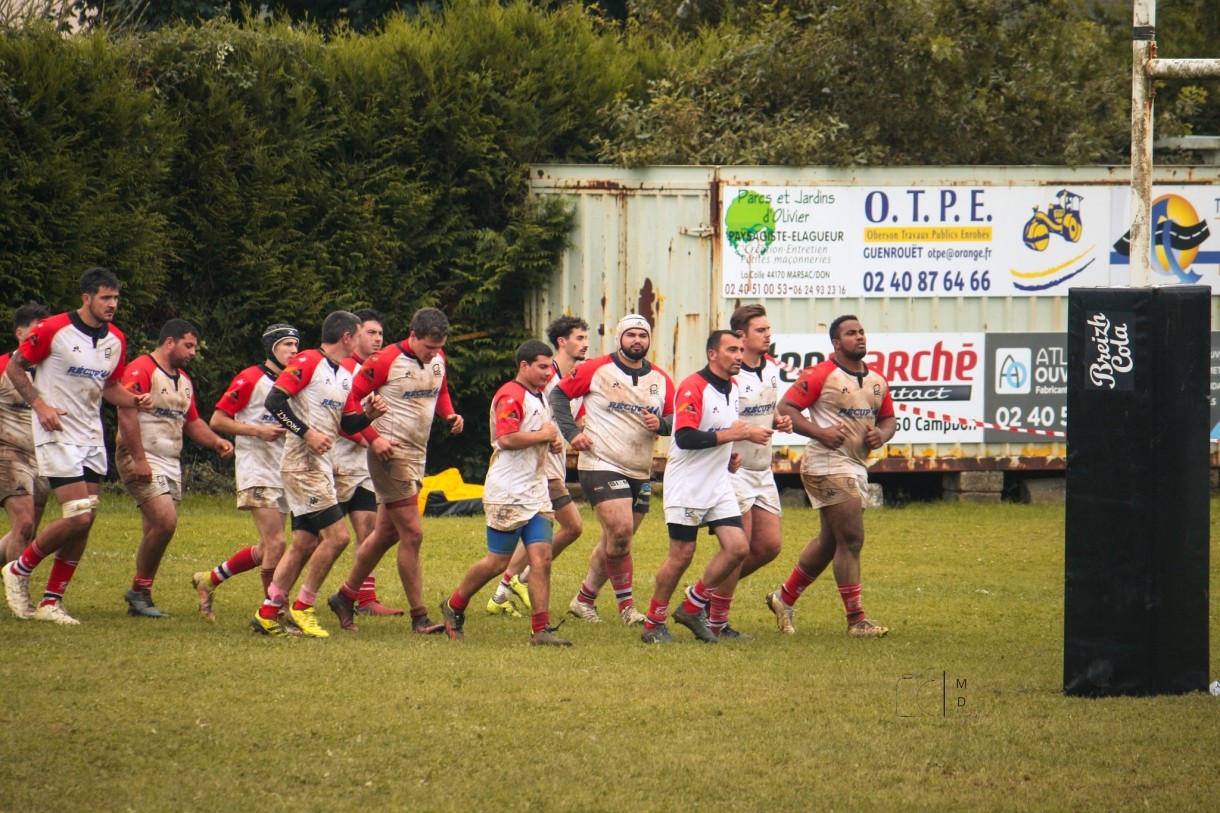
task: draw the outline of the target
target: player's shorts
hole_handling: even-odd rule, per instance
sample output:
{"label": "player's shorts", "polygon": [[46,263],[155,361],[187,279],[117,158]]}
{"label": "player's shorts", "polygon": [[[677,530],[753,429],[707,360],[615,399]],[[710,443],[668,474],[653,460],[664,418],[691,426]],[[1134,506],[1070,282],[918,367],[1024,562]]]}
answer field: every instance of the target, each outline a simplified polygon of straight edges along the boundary
{"label": "player's shorts", "polygon": [[[741,514],[735,497],[731,494],[725,496],[712,507],[689,507],[666,504],[664,508],[665,520],[671,531],[671,538],[693,540],[699,527],[706,526],[712,528],[722,525],[732,525],[742,527]],[[689,533],[673,533],[676,528],[690,529]]]}
{"label": "player's shorts", "polygon": [[[353,512],[362,512],[375,513],[377,509],[377,501],[376,494],[369,488],[362,485],[357,487],[348,500],[341,500],[339,504],[345,515],[349,515]],[[372,486],[371,481],[366,485]]]}
{"label": "player's shorts", "polygon": [[50,442],[36,446],[35,451],[39,474],[44,477],[65,480],[81,480],[84,476],[84,470],[88,469],[99,476],[105,476],[108,466],[108,459],[104,446],[80,446]]}
{"label": "player's shorts", "polygon": [[338,501],[333,472],[327,469],[311,469],[302,471],[282,471],[284,492],[291,514],[295,517],[313,514],[333,506],[338,506]]}
{"label": "player's shorts", "polygon": [[818,509],[854,500],[860,501],[863,507],[863,496],[868,482],[866,474],[847,473],[823,475],[810,475],[802,472],[801,479],[812,506]]}
{"label": "player's shorts", "polygon": [[541,516],[545,519],[553,520],[554,515],[545,504],[528,506],[511,504],[492,504],[484,503],[484,512],[487,526],[497,531],[508,532],[514,531],[523,527],[535,516]]}
{"label": "player's shorts", "polygon": [[757,507],[778,516],[782,513],[778,490],[774,476],[770,469],[758,470],[742,468],[730,475],[730,480],[737,499],[739,510],[743,515],[749,512],[752,508]]}
{"label": "player's shorts", "polygon": [[265,486],[257,486],[238,490],[237,497],[237,508],[247,510],[258,508],[274,509],[283,514],[289,514],[290,510],[282,488]]}
{"label": "player's shorts", "polygon": [[32,496],[36,502],[45,502],[50,489],[46,479],[38,474],[37,462],[33,454],[8,446],[0,446],[0,504],[12,497]]}
{"label": "player's shorts", "polygon": [[421,486],[420,478],[424,463],[397,454],[386,463],[370,453],[368,456],[369,472],[377,497],[378,504],[388,504],[418,496]]}
{"label": "player's shorts", "polygon": [[638,514],[648,514],[652,489],[650,480],[644,479],[630,478],[618,472],[600,470],[578,472],[580,485],[590,504],[594,505],[614,499],[630,499],[632,503],[632,512]]}
{"label": "player's shorts", "polygon": [[123,486],[133,498],[137,506],[141,506],[153,499],[168,494],[176,503],[181,500],[182,492],[180,482],[159,474],[154,474],[149,483],[144,483],[134,480],[124,482]]}
{"label": "player's shorts", "polygon": [[553,518],[550,512],[534,514],[526,523],[511,531],[501,531],[488,526],[487,531],[487,544],[489,552],[503,556],[511,556],[519,540],[527,547],[533,544],[551,544],[553,539]]}
{"label": "player's shorts", "polygon": [[[335,485],[338,498],[340,504],[348,503],[352,500],[358,489],[362,488],[371,494],[375,491],[373,482],[367,471],[356,473],[335,473]],[[354,510],[366,510],[361,507]]]}
{"label": "player's shorts", "polygon": [[573,498],[563,479],[551,478],[548,482],[549,497],[551,501],[552,511],[557,511],[574,502]]}

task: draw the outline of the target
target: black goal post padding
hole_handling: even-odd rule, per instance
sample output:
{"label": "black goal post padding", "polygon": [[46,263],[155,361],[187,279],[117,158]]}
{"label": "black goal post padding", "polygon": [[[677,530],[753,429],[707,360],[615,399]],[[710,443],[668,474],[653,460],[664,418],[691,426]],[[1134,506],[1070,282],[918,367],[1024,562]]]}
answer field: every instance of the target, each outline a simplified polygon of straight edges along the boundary
{"label": "black goal post padding", "polygon": [[1211,290],[1207,287],[1183,285],[1148,288],[1076,288],[1069,291],[1064,653],[1064,690],[1067,695],[1096,696],[1174,694],[1206,689],[1209,660],[1208,624],[1209,586],[1209,378]]}

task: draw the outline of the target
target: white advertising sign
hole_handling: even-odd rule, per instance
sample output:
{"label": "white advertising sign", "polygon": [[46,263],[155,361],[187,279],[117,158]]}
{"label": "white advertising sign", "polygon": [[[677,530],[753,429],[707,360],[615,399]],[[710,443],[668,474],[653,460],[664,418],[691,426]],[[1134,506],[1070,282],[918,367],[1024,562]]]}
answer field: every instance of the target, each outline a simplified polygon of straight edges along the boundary
{"label": "white advertising sign", "polygon": [[[1130,279],[1123,242],[1127,229],[1129,188],[1097,186],[967,186],[889,187],[725,186],[722,195],[722,296],[729,298],[1000,296],[1065,296],[1069,287],[1123,285]],[[1168,282],[1196,282],[1220,290],[1220,250],[1208,250],[1220,241],[1207,222],[1220,216],[1220,196],[1208,186],[1157,189],[1153,215],[1158,263]]]}
{"label": "white advertising sign", "polygon": [[[927,412],[975,421],[984,421],[985,371],[983,333],[900,333],[896,334],[868,334],[867,365],[887,378],[896,408],[898,427],[892,444],[978,443],[983,441],[983,429],[972,424],[962,425],[956,422],[897,410],[898,403],[903,402]],[[831,348],[826,333],[811,334],[773,334],[774,356],[787,369],[781,376],[781,396],[794,381],[800,369],[824,361]],[[795,434],[776,434],[776,445],[804,445],[809,439]]]}

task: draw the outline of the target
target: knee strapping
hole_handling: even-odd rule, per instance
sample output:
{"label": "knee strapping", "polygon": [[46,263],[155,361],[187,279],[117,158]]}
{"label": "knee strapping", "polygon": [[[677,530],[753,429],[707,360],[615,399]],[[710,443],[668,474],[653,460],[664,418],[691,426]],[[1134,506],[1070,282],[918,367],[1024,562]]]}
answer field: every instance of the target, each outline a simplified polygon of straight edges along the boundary
{"label": "knee strapping", "polygon": [[67,519],[90,513],[95,507],[96,497],[65,501],[62,505],[62,518]]}

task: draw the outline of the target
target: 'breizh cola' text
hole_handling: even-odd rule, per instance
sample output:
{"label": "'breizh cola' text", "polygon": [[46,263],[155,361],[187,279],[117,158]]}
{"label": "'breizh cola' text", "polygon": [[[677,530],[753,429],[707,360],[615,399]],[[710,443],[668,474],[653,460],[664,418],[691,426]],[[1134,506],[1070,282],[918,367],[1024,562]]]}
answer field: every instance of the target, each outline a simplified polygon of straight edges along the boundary
{"label": "'breizh cola' text", "polygon": [[1113,325],[1108,317],[1103,313],[1095,313],[1085,323],[1093,328],[1092,340],[1096,347],[1097,359],[1089,366],[1089,377],[1093,385],[1099,388],[1104,387],[1111,389],[1115,388],[1115,373],[1124,374],[1131,372],[1133,366],[1127,324]]}

